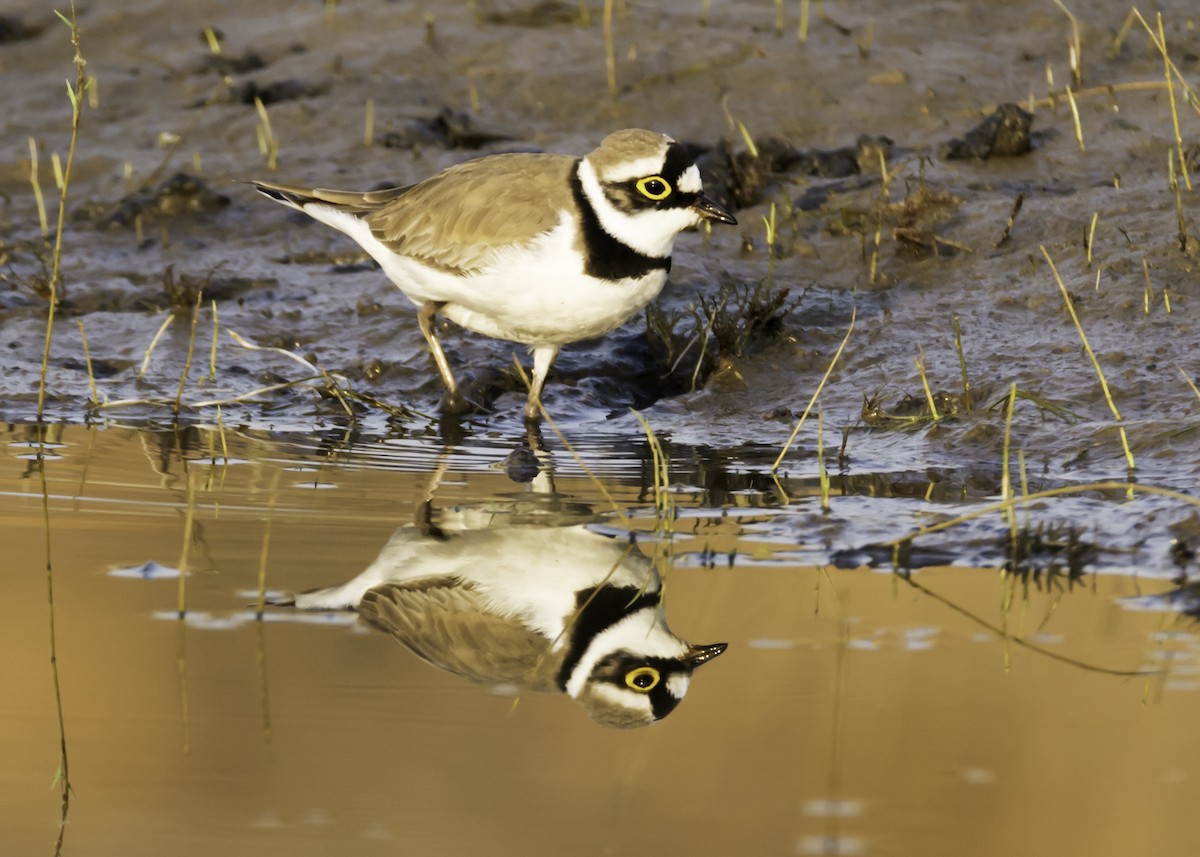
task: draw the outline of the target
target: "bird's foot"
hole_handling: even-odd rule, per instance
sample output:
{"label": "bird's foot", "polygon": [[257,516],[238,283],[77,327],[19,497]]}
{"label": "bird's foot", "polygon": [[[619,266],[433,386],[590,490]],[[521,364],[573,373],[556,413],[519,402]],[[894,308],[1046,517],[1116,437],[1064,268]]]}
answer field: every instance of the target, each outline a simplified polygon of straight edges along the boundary
{"label": "bird's foot", "polygon": [[441,400],[439,408],[443,416],[463,416],[477,409],[476,405],[465,396],[457,389],[446,391]]}

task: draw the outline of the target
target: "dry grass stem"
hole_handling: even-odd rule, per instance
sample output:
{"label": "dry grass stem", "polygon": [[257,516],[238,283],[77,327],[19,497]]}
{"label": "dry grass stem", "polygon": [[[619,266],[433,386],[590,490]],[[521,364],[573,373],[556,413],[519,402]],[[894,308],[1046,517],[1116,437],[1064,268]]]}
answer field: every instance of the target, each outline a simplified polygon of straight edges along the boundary
{"label": "dry grass stem", "polygon": [[1001,511],[1010,506],[1027,507],[1041,500],[1069,495],[1110,491],[1120,491],[1130,494],[1150,494],[1175,500],[1200,510],[1200,499],[1171,489],[1153,485],[1119,480],[1105,480],[1099,482],[1065,485],[994,502],[954,517],[921,527],[917,531],[892,540],[880,543],[880,547],[899,547],[920,537],[937,533],[976,519]]}
{"label": "dry grass stem", "polygon": [[963,404],[965,411],[969,413],[972,409],[971,390],[964,350],[959,317],[955,315],[953,319],[955,346],[956,353],[959,361],[962,380],[963,398]]}
{"label": "dry grass stem", "polygon": [[915,363],[930,412],[931,418],[936,423],[940,418],[928,381],[926,373],[926,361],[922,350],[919,356],[915,358]]}
{"label": "dry grass stem", "polygon": [[1074,132],[1078,147],[1081,152],[1086,151],[1078,108],[1075,99],[1072,89],[1067,86],[1066,94],[1073,120]]}
{"label": "dry grass stem", "polygon": [[616,99],[617,92],[615,50],[613,32],[613,0],[605,0],[603,10],[602,26],[604,43],[606,67],[606,77],[610,97]]}
{"label": "dry grass stem", "polygon": [[235,331],[229,330],[229,335],[240,347],[253,351],[265,351],[275,353],[292,360],[315,374],[320,374],[321,370],[302,357],[286,349],[269,346],[261,346],[248,341]]}
{"label": "dry grass stem", "polygon": [[1180,185],[1178,179],[1178,175],[1174,165],[1174,150],[1168,150],[1168,172],[1169,186],[1174,196],[1176,209],[1177,225],[1177,236],[1179,244],[1180,252],[1186,256],[1190,255],[1187,223]]}
{"label": "dry grass stem", "polygon": [[195,304],[192,311],[188,344],[185,361],[173,406],[173,413],[177,416],[180,409],[180,404],[185,386],[190,373],[194,355],[194,349],[200,308],[202,301],[202,290],[198,290]]}
{"label": "dry grass stem", "polygon": [[1114,417],[1118,423],[1118,428],[1123,447],[1128,469],[1132,473],[1136,468],[1125,430],[1122,417],[1112,396],[1102,369],[1087,339],[1074,307],[1073,301],[1049,253],[1044,246],[1039,247],[1051,270],[1082,343],[1097,375],[1106,401]]}
{"label": "dry grass stem", "polygon": [[1017,393],[1017,385],[1013,383],[1007,398],[1002,448],[1001,496],[1003,504],[1002,511],[1016,534],[1016,518],[1011,504],[1012,496],[1010,455],[1011,429]]}
{"label": "dry grass stem", "polygon": [[481,102],[476,79],[476,71],[472,68],[468,68],[466,73],[468,89],[468,101],[472,112],[478,114],[481,110]]}
{"label": "dry grass stem", "polygon": [[29,136],[30,164],[30,181],[33,191],[37,208],[41,233],[43,240],[48,240],[50,231],[43,193],[40,186],[39,171],[39,157],[35,138]]}
{"label": "dry grass stem", "polygon": [[205,40],[212,55],[217,56],[221,55],[222,51],[218,36],[212,26],[204,26],[203,33]]}
{"label": "dry grass stem", "polygon": [[137,377],[143,378],[149,366],[152,355],[160,340],[174,320],[173,313],[168,312],[162,323],[156,332],[145,352],[142,363],[139,369]]}
{"label": "dry grass stem", "polygon": [[790,448],[838,362],[850,338],[855,326],[857,311],[855,307],[847,330],[838,348],[804,410],[796,425],[773,464],[771,469],[773,474],[777,472],[783,460]]}
{"label": "dry grass stem", "polygon": [[218,322],[218,308],[216,300],[211,300],[212,322],[212,336],[211,341],[208,382],[211,383],[215,382],[217,373],[217,352],[219,325]]}
{"label": "dry grass stem", "polygon": [[265,614],[266,592],[266,576],[274,512],[279,494],[279,469],[273,472],[269,495],[263,537],[261,546],[257,580],[258,584],[256,604],[256,619],[261,622]]}
{"label": "dry grass stem", "polygon": [[195,493],[195,481],[192,469],[187,467],[185,461],[186,477],[186,501],[183,540],[178,568],[179,574],[177,592],[177,616],[182,621],[186,616],[186,581],[190,556],[190,549],[193,536],[196,498]]}
{"label": "dry grass stem", "polygon": [[89,346],[84,326],[83,319],[77,319],[76,322],[80,332],[85,361],[92,404],[95,405],[99,403]]}
{"label": "dry grass stem", "polygon": [[646,436],[652,459],[653,485],[653,499],[656,515],[656,532],[671,534],[674,529],[674,512],[670,490],[669,458],[651,425],[639,411],[631,410],[634,416],[641,426]]}
{"label": "dry grass stem", "polygon": [[1068,16],[1071,26],[1071,37],[1069,43],[1069,64],[1072,75],[1073,85],[1077,88],[1082,85],[1081,55],[1082,51],[1079,25],[1076,16],[1059,0],[1053,2]]}
{"label": "dry grass stem", "polygon": [[1131,17],[1136,17],[1148,34],[1152,42],[1163,57],[1165,78],[1165,85],[1168,91],[1168,99],[1171,112],[1174,132],[1178,154],[1182,164],[1187,189],[1192,191],[1192,185],[1186,169],[1186,163],[1179,123],[1173,82],[1177,78],[1184,89],[1185,98],[1200,114],[1200,100],[1190,85],[1169,57],[1164,32],[1161,13],[1157,14],[1157,28],[1152,28],[1136,7],[1130,13]]}
{"label": "dry grass stem", "polygon": [[1177,367],[1179,372],[1183,377],[1185,381],[1196,396],[1200,400],[1200,388],[1198,388],[1195,382],[1181,367]]}
{"label": "dry grass stem", "polygon": [[256,96],[254,102],[259,120],[259,124],[256,128],[260,153],[265,156],[267,169],[272,172],[276,170],[278,161],[279,142],[273,133],[268,114],[265,106],[260,98]]}
{"label": "dry grass stem", "polygon": [[830,480],[826,465],[823,441],[823,409],[818,409],[817,450],[817,459],[819,479],[821,510],[826,513],[830,511]]}
{"label": "dry grass stem", "polygon": [[62,162],[57,152],[52,152],[51,157],[52,175],[53,173],[56,188],[61,192],[65,182],[65,177]]}
{"label": "dry grass stem", "polygon": [[74,4],[72,7],[70,20],[56,10],[55,14],[71,29],[71,42],[74,49],[73,62],[76,68],[76,84],[67,83],[68,96],[72,107],[72,119],[67,162],[60,194],[54,243],[50,281],[48,285],[48,309],[39,384],[36,416],[37,422],[41,424],[44,412],[46,377],[48,368],[54,320],[59,298],[59,286],[65,217],[70,175],[73,167],[83,106],[83,95],[86,88],[85,61],[82,54],[79,30],[76,25]]}
{"label": "dry grass stem", "polygon": [[[1076,100],[1098,96],[1107,96],[1111,98],[1115,93],[1130,92],[1150,92],[1166,89],[1166,83],[1159,81],[1134,81],[1091,87],[1072,91],[1072,97]],[[1042,108],[1055,108],[1059,100],[1059,95],[1051,94],[1044,98],[1035,100],[1032,99],[1026,103],[1026,108],[1032,113]],[[994,112],[1001,105],[994,103],[977,108],[971,108],[961,111],[964,115],[977,116],[985,116]],[[1047,74],[1051,90],[1053,92],[1053,76],[1047,67]]]}

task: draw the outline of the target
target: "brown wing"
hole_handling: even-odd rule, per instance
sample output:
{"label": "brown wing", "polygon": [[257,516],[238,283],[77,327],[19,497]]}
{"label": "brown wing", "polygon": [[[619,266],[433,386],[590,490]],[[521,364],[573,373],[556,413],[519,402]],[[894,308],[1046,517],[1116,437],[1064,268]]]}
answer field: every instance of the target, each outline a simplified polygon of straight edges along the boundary
{"label": "brown wing", "polygon": [[363,618],[391,635],[421,658],[446,671],[480,683],[513,683],[535,690],[555,690],[554,677],[562,655],[551,653],[549,641],[538,633],[492,611],[476,587],[450,578],[438,578],[405,584],[386,584],[366,592],[357,610]]}
{"label": "brown wing", "polygon": [[495,155],[453,166],[417,185],[362,192],[319,189],[309,190],[263,182],[254,182],[260,192],[298,208],[310,203],[324,203],[365,220],[378,240],[400,255],[413,257],[451,273],[468,274],[478,269],[497,248],[525,243],[557,224],[561,211],[573,205],[570,178],[577,159],[570,156],[520,153]]}
{"label": "brown wing", "polygon": [[479,267],[493,250],[506,246],[524,244],[553,227],[559,220],[560,212],[571,205],[570,174],[577,160],[571,156],[536,154],[507,154],[488,157],[454,166],[375,206],[362,214],[376,238],[400,255],[413,256],[448,270],[467,273]]}

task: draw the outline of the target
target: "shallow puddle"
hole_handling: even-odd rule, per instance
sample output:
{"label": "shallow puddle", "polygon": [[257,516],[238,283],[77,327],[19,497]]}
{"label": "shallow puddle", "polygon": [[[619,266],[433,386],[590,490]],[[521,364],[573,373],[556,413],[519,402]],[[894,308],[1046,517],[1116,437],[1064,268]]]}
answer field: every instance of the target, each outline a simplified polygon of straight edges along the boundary
{"label": "shallow puddle", "polygon": [[[58,433],[45,465],[59,676],[73,791],[63,853],[140,855],[685,853],[692,854],[1186,854],[1200,751],[1188,738],[1200,713],[1200,631],[1151,597],[1172,587],[1164,575],[1095,574],[1006,584],[995,569],[924,568],[906,578],[887,571],[799,563],[814,538],[815,499],[767,504],[754,491],[734,492],[729,503],[705,505],[711,493],[673,473],[674,520],[655,518],[652,469],[634,443],[584,457],[599,483],[556,444],[533,481],[515,483],[503,466],[513,448],[498,441],[445,449],[415,441],[344,447],[314,438],[242,437],[191,431],[183,465],[174,433],[68,427]],[[391,544],[416,543],[410,561],[425,562],[419,508],[429,493],[428,521],[462,549],[461,565],[536,566],[568,532],[617,544],[632,527],[638,549],[664,571],[669,628],[692,643],[728,642],[728,652],[698,668],[677,711],[644,729],[601,727],[565,695],[477,684],[425,663],[390,637],[344,613],[269,607],[255,620],[260,568],[269,597],[349,581]],[[50,853],[58,830],[58,731],[50,657],[43,495],[27,432],[9,427],[0,479],[0,513],[6,557],[0,745],[6,853]],[[833,517],[864,497],[833,497]]]}

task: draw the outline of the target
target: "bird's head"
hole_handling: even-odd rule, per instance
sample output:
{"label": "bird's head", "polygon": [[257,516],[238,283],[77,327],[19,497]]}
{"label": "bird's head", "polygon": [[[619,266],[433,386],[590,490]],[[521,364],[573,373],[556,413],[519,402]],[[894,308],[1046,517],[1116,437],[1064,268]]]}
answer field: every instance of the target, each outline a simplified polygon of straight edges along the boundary
{"label": "bird's head", "polygon": [[736,225],[736,219],[723,207],[705,195],[699,170],[684,146],[665,135],[645,130],[629,129],[609,134],[597,148],[583,159],[579,173],[584,195],[595,211],[603,230],[647,257],[669,257],[676,234],[709,219]]}

